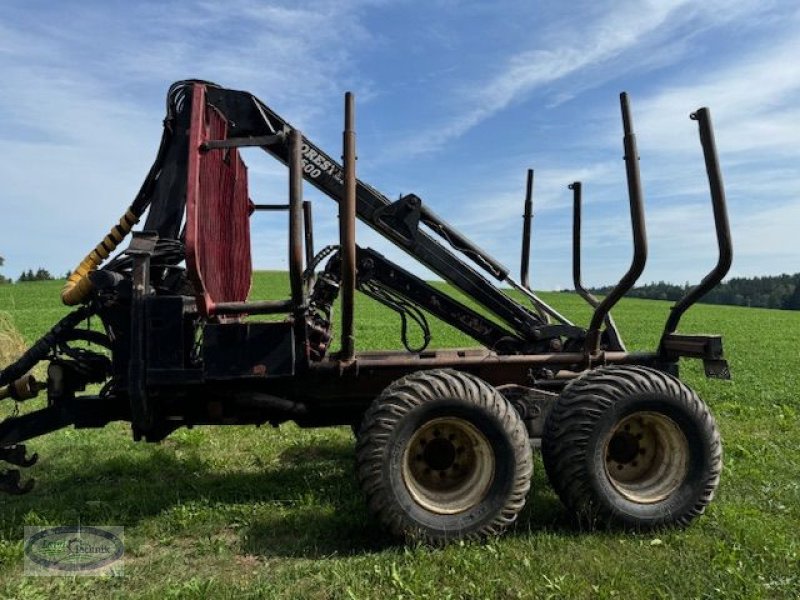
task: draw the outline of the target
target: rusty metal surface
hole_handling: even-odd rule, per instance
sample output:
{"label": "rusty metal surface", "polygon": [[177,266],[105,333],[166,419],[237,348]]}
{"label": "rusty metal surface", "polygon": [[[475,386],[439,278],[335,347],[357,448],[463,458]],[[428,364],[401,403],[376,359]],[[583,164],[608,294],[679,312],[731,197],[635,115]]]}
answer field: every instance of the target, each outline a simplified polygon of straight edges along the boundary
{"label": "rusty metal surface", "polygon": [[[600,305],[600,301],[583,286],[581,270],[582,255],[581,244],[582,209],[582,182],[576,181],[567,187],[573,191],[573,256],[572,265],[574,290],[595,310]],[[610,311],[604,319],[607,335],[609,339],[610,349],[622,351],[626,349]]]}
{"label": "rusty metal surface", "polygon": [[676,330],[682,316],[688,309],[721,281],[729,271],[733,258],[732,241],[722,177],[709,109],[704,107],[691,114],[690,119],[697,121],[709,184],[719,253],[717,264],[704,278],[699,285],[692,288],[673,307],[665,326],[664,337]]}
{"label": "rusty metal surface", "polygon": [[346,361],[352,360],[355,354],[354,323],[354,300],[356,281],[356,258],[355,235],[356,201],[356,164],[355,115],[354,95],[349,91],[345,97],[345,122],[343,136],[344,178],[344,194],[339,206],[340,219],[341,275],[342,320],[342,345],[341,360]]}
{"label": "rusty metal surface", "polygon": [[532,218],[533,217],[532,206],[534,175],[533,169],[529,169],[527,172],[526,197],[525,195],[523,222],[523,231],[521,257],[521,284],[526,288],[530,289],[530,277],[529,273]]}
{"label": "rusty metal surface", "polygon": [[295,308],[305,305],[305,290],[303,285],[304,237],[303,226],[304,222],[303,203],[303,171],[302,150],[303,136],[299,130],[293,129],[289,136],[289,272],[292,302]]}
{"label": "rusty metal surface", "polygon": [[647,238],[644,214],[644,205],[639,166],[639,158],[635,136],[633,129],[628,94],[624,92],[620,95],[620,101],[624,133],[623,142],[633,238],[634,254],[631,266],[612,290],[596,308],[587,331],[586,340],[586,352],[594,353],[599,349],[600,339],[600,328],[612,308],[634,285],[644,269],[647,259]]}
{"label": "rusty metal surface", "polygon": [[215,306],[215,314],[220,315],[255,314],[277,314],[289,312],[292,308],[293,304],[291,300],[282,300],[278,301],[235,302],[220,303]]}

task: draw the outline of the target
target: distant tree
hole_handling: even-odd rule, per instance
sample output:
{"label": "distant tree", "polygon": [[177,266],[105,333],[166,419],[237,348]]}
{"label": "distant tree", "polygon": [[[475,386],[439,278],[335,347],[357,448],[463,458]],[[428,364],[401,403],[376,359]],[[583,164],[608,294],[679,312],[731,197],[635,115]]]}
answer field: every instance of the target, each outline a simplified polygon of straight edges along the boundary
{"label": "distant tree", "polygon": [[[700,302],[711,304],[724,304],[793,310],[800,310],[800,273],[792,275],[787,274],[749,278],[733,278],[711,290]],[[676,285],[661,281],[647,284],[633,288],[627,295],[631,297],[674,301],[683,296],[690,286],[688,282],[683,286]],[[597,294],[606,295],[612,290],[611,285],[590,290]]]}
{"label": "distant tree", "polygon": [[800,310],[800,282],[798,282],[792,294],[786,299],[784,303],[783,308],[789,310]]}
{"label": "distant tree", "polygon": [[[0,284],[11,283],[11,280],[0,274]],[[0,258],[0,266],[1,268],[4,264],[4,259],[1,255]]]}
{"label": "distant tree", "polygon": [[20,282],[45,281],[52,280],[54,279],[50,272],[46,269],[40,268],[35,272],[31,269],[23,272],[20,276],[18,280]]}

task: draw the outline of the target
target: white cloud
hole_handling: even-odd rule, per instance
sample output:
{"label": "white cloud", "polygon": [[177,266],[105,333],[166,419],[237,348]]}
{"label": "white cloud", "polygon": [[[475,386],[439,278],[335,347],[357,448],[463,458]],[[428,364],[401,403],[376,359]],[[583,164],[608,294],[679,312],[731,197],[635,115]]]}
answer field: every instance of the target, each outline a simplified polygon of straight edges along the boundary
{"label": "white cloud", "polygon": [[[133,197],[153,159],[160,135],[166,86],[173,80],[189,77],[216,79],[225,86],[251,90],[275,107],[291,107],[291,121],[309,130],[333,106],[337,115],[341,105],[340,93],[348,82],[369,90],[369,80],[354,73],[352,51],[372,38],[361,22],[363,8],[374,3],[354,0],[323,1],[305,9],[289,2],[281,5],[241,0],[225,3],[201,2],[180,5],[140,4],[118,12],[114,7],[66,8],[71,27],[63,27],[61,11],[18,11],[6,6],[0,29],[0,66],[4,81],[0,94],[0,138],[7,149],[0,164],[4,213],[0,223],[0,254],[6,258],[4,273],[14,276],[23,269],[43,265],[58,273],[70,269],[119,217]],[[252,161],[252,187],[254,196],[273,200],[286,194],[286,185],[271,165]],[[255,228],[269,238],[285,227],[256,221]],[[274,252],[268,247],[259,259],[269,261]]]}
{"label": "white cloud", "polygon": [[[647,70],[673,64],[688,53],[687,40],[700,34],[703,30],[736,20],[763,5],[752,1],[695,3],[688,0],[653,0],[645,2],[611,2],[595,11],[596,17],[573,19],[568,25],[560,21],[556,27],[536,32],[536,47],[515,52],[496,70],[484,76],[478,75],[452,100],[455,110],[438,125],[427,128],[425,137],[401,140],[391,155],[414,154],[435,151],[515,103],[525,100],[535,91],[547,89],[552,93],[550,108],[564,102],[581,92],[629,72]],[[561,91],[556,84],[569,80],[569,85]]]}
{"label": "white cloud", "polygon": [[[533,271],[543,288],[569,279],[571,196],[565,184],[577,179],[585,184],[585,270],[589,283],[609,283],[628,267],[630,236],[618,113],[591,95],[597,87],[623,78],[632,87],[634,119],[639,140],[651,242],[651,262],[644,279],[696,280],[713,261],[715,251],[707,188],[695,125],[686,118],[690,110],[707,103],[713,111],[736,243],[735,272],[754,273],[798,269],[790,254],[800,195],[797,171],[800,129],[797,15],[777,17],[772,3],[751,1],[691,3],[687,0],[593,3],[556,11],[561,18],[532,22],[524,45],[497,47],[498,57],[457,66],[449,58],[398,79],[363,59],[377,46],[395,61],[411,50],[390,44],[399,37],[366,18],[375,3],[364,0],[322,0],[314,5],[237,0],[222,4],[203,1],[179,6],[151,3],[132,6],[122,16],[110,8],[74,9],[68,29],[56,18],[9,9],[0,26],[0,66],[5,76],[0,95],[0,138],[7,150],[0,164],[5,216],[0,221],[0,253],[7,258],[6,275],[40,264],[58,272],[70,267],[119,215],[137,189],[156,151],[167,83],[188,76],[207,77],[232,88],[249,89],[310,134],[322,147],[339,148],[341,91],[353,86],[361,102],[382,93],[389,107],[361,137],[364,154],[360,172],[383,187],[409,189],[409,180],[433,209],[513,269],[518,261],[525,168],[537,168]],[[531,99],[546,107],[519,134],[530,136],[541,123],[543,131],[526,152],[492,137],[492,125]],[[253,237],[257,267],[285,267],[285,228],[282,221],[257,217]],[[273,162],[248,157],[254,198],[278,202],[286,193],[285,171]],[[426,103],[406,140],[389,134],[397,118],[395,98],[407,98],[406,82],[424,79],[431,96],[414,96],[414,103]],[[326,199],[315,205],[320,245],[336,237],[335,204]],[[459,52],[459,42],[474,31],[442,29],[449,43],[431,42],[440,53]],[[366,230],[361,238],[410,267],[412,261]],[[435,165],[414,157],[447,144],[454,152]],[[459,146],[467,131],[491,147],[491,152]],[[730,44],[722,35],[735,36],[747,30],[747,43]],[[575,129],[558,126],[569,118]],[[441,14],[455,9],[447,0]]]}

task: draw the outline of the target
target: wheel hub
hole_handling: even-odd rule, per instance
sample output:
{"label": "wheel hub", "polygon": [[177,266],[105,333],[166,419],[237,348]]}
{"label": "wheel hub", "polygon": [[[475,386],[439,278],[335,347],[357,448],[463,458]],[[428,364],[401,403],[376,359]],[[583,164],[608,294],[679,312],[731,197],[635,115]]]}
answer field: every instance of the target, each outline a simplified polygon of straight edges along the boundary
{"label": "wheel hub", "polygon": [[468,421],[453,416],[431,420],[418,429],[410,440],[404,453],[402,473],[405,486],[412,497],[423,507],[438,514],[455,514],[470,509],[483,499],[494,477],[495,462],[492,448],[484,434]]}
{"label": "wheel hub", "polygon": [[[435,438],[425,445],[422,454],[422,461],[430,468],[434,470],[445,471],[452,467],[456,457],[457,450],[455,445],[449,439],[439,438]],[[459,450],[463,451],[463,447],[459,446]]]}
{"label": "wheel hub", "polygon": [[675,491],[687,474],[689,452],[688,443],[684,434],[673,420],[663,414],[643,411],[631,414],[618,423],[609,436],[605,445],[605,470],[610,482],[616,490],[629,500],[644,504],[659,502]]}

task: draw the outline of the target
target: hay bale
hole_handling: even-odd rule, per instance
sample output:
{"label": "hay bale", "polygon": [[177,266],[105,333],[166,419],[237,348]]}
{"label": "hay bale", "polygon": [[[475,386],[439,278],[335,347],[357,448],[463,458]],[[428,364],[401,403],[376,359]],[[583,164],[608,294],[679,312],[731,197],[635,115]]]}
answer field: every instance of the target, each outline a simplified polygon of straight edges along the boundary
{"label": "hay bale", "polygon": [[8,313],[0,311],[0,370],[21,356],[27,347],[23,338],[14,325],[10,315]]}

